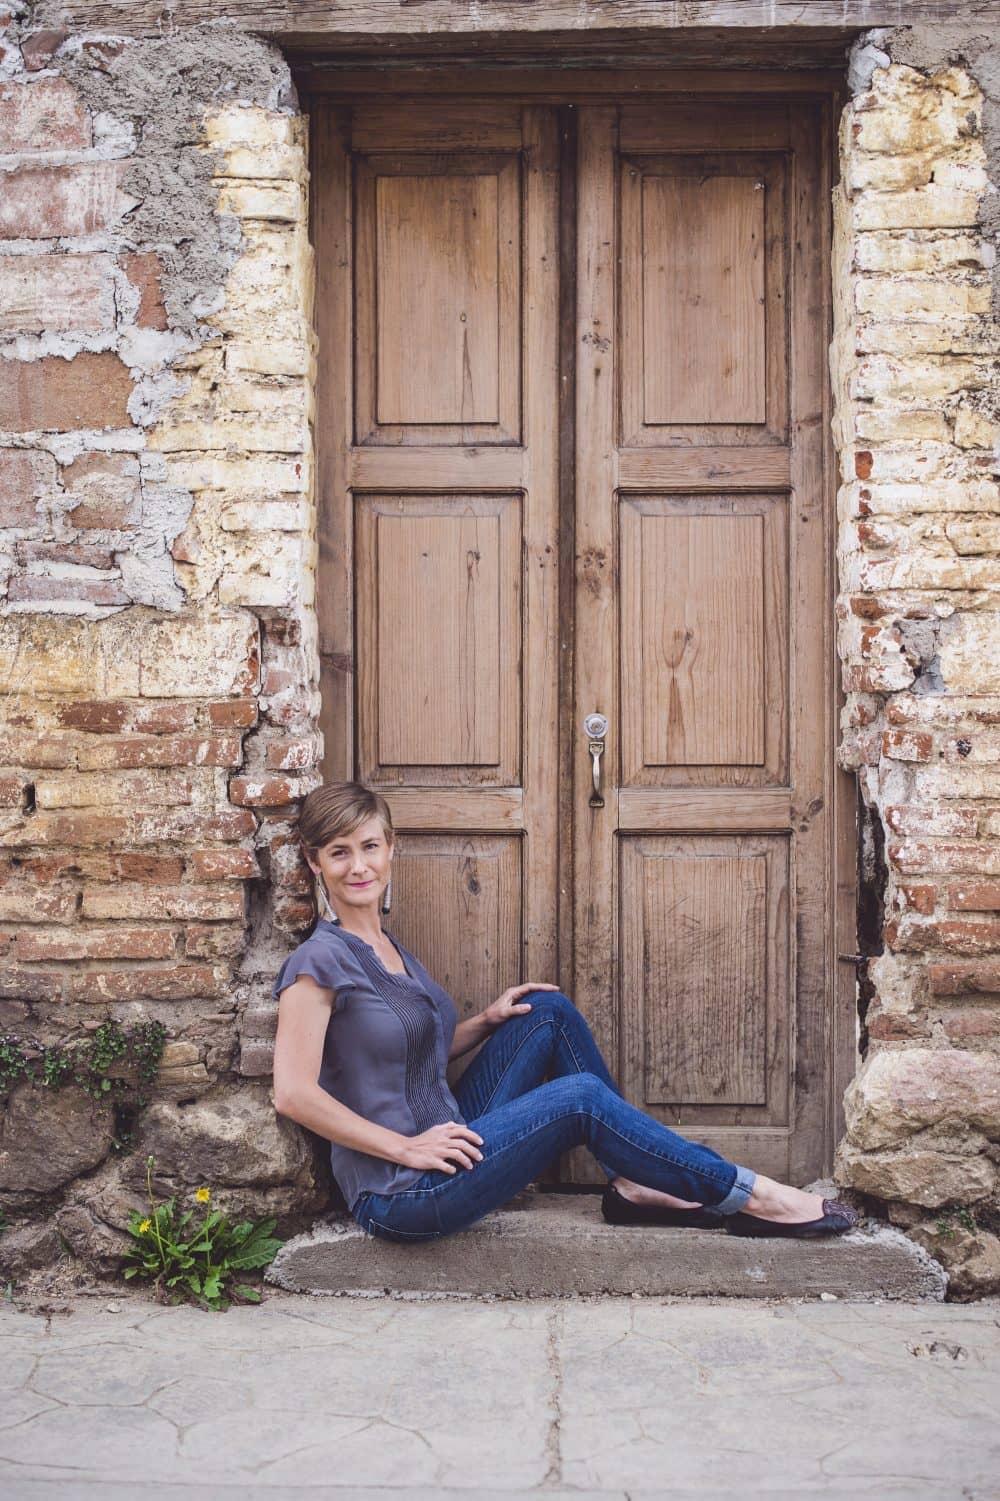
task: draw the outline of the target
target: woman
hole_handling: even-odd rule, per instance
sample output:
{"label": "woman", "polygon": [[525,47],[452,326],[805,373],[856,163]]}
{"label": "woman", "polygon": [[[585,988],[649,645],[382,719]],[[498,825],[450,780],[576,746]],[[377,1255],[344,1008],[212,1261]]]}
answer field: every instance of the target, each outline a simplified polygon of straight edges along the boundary
{"label": "woman", "polygon": [[[677,1134],[629,1104],[617,1089],[583,1017],[555,985],[534,983],[510,987],[480,1015],[458,1022],[455,1005],[412,955],[382,929],[381,914],[388,911],[394,838],[389,809],[383,797],[355,782],[323,786],[305,798],[298,830],[324,912],[313,933],[284,962],[273,989],[280,1002],[274,1066],[275,1109],[330,1141],[333,1172],[355,1219],[368,1233],[405,1244],[428,1240],[465,1228],[513,1197],[569,1147],[588,1145],[609,1178],[601,1207],[610,1222],[713,1226],[746,1235],[810,1236],[841,1233],[858,1223],[849,1207],[766,1179]],[[486,1042],[451,1093],[445,1063]]]}

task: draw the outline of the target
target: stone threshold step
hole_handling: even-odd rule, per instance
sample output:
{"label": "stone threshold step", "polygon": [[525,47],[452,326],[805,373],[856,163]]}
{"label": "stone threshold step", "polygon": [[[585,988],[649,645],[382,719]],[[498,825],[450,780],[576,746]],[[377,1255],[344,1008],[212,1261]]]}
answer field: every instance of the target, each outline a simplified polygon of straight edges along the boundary
{"label": "stone threshold step", "polygon": [[535,1298],[598,1294],[762,1298],[816,1298],[825,1293],[847,1300],[942,1301],[948,1278],[941,1266],[897,1229],[871,1222],[844,1236],[814,1240],[744,1239],[720,1231],[605,1224],[598,1194],[549,1193],[529,1190],[467,1230],[432,1241],[404,1245],[367,1236],[349,1215],[333,1215],[284,1245],[267,1273],[268,1281],[290,1291],[371,1296],[388,1293]]}

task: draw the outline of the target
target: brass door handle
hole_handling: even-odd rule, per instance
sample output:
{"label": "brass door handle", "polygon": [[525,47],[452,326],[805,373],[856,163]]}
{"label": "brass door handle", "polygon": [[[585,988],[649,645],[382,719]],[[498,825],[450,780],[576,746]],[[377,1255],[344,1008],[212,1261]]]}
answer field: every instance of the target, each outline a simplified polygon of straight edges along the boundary
{"label": "brass door handle", "polygon": [[583,728],[588,741],[588,749],[592,762],[592,791],[588,805],[593,808],[605,807],[601,783],[601,759],[605,751],[608,722],[606,716],[598,713],[592,713],[585,718]]}

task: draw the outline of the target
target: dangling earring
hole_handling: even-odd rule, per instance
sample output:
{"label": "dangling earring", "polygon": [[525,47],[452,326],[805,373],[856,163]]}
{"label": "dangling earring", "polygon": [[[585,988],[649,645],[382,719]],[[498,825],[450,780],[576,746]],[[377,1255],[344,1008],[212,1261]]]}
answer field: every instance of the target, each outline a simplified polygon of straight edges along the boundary
{"label": "dangling earring", "polygon": [[392,898],[392,881],[390,877],[383,894],[383,899],[381,909],[381,913],[385,915],[389,914],[391,910]]}
{"label": "dangling earring", "polygon": [[332,908],[328,896],[325,885],[321,879],[317,878],[316,882],[316,886],[326,911],[328,921],[334,925],[340,925],[340,920]]}

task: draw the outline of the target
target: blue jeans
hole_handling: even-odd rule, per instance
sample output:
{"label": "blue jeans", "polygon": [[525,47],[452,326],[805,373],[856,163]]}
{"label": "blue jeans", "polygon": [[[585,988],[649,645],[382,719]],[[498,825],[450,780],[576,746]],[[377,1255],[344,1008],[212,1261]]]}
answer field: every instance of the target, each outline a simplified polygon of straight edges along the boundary
{"label": "blue jeans", "polygon": [[564,1151],[585,1144],[610,1178],[617,1176],[705,1205],[722,1215],[738,1212],[753,1192],[755,1173],[732,1164],[704,1145],[690,1142],[628,1103],[617,1089],[583,1016],[564,994],[553,992],[530,992],[531,1011],[510,1018],[490,1036],[453,1090],[464,1120],[482,1139],[482,1159],[469,1168],[457,1164],[455,1173],[430,1169],[411,1188],[390,1194],[362,1193],[351,1208],[356,1221],[371,1235],[404,1243],[430,1240],[467,1228],[532,1182]]}

